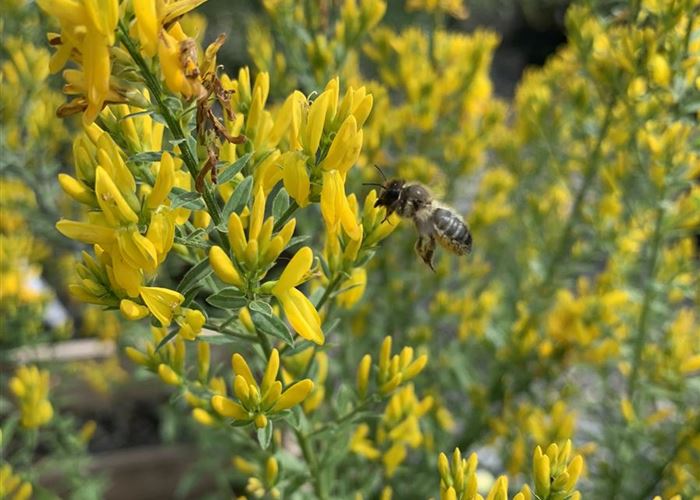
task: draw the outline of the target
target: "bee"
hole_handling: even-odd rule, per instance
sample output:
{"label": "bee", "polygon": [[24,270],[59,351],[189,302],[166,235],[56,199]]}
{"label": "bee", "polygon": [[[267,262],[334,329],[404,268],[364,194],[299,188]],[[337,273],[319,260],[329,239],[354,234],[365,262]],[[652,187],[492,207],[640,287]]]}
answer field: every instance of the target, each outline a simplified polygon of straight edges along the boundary
{"label": "bee", "polygon": [[415,245],[415,250],[425,263],[434,271],[432,260],[437,242],[446,249],[457,255],[464,255],[470,253],[472,248],[472,236],[468,226],[455,210],[435,200],[429,190],[420,183],[410,183],[402,179],[386,179],[382,173],[385,180],[385,184],[377,184],[381,189],[374,206],[381,206],[386,207],[386,215],[385,220],[394,212],[404,218],[412,219],[418,233],[418,239]]}

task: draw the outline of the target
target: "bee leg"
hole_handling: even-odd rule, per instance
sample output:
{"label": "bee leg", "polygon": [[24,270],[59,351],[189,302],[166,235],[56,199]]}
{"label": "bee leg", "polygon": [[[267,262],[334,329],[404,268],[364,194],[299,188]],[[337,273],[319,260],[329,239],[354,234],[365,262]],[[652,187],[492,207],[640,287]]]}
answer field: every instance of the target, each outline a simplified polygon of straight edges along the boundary
{"label": "bee leg", "polygon": [[436,271],[435,270],[432,263],[432,259],[434,254],[435,246],[435,241],[434,237],[430,236],[420,236],[417,241],[415,246],[415,250],[425,263],[429,266],[432,271]]}

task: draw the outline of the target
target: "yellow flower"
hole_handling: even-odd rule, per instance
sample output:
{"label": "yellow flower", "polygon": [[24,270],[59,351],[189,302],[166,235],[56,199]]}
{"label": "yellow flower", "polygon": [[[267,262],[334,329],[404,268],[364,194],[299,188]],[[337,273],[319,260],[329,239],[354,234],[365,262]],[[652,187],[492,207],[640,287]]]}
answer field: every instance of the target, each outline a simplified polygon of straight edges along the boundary
{"label": "yellow flower", "polygon": [[350,115],[345,120],[336,134],[327,154],[319,166],[324,170],[338,170],[344,179],[346,173],[358,160],[362,147],[363,133],[361,129],[358,130],[357,122],[354,116]]}
{"label": "yellow flower", "polygon": [[156,287],[145,287],[143,286],[139,288],[140,295],[146,305],[151,312],[161,324],[163,326],[169,326],[175,313],[179,310],[181,304],[184,300],[184,296],[176,291],[164,288]]}
{"label": "yellow flower", "polygon": [[283,181],[286,190],[289,194],[297,203],[300,207],[304,207],[309,204],[310,182],[309,175],[307,170],[305,157],[295,152],[288,152],[282,156],[281,161],[283,168]]}
{"label": "yellow flower", "polygon": [[235,401],[230,398],[220,395],[213,396],[211,400],[212,407],[222,416],[248,422],[252,422],[259,428],[265,427],[268,421],[267,416],[287,409],[300,403],[306,398],[313,388],[313,382],[309,379],[302,380],[294,384],[283,391],[281,382],[276,380],[280,364],[278,350],[272,349],[260,386],[256,381],[245,359],[238,352],[232,356],[232,363],[234,374],[234,393],[239,402]]}
{"label": "yellow flower", "polygon": [[239,272],[237,270],[231,260],[222,248],[218,246],[213,246],[210,248],[209,257],[210,263],[217,277],[226,283],[231,284],[239,288],[243,288],[244,284]]}
{"label": "yellow flower", "polygon": [[323,183],[321,195],[321,208],[322,214],[328,228],[334,233],[340,224],[350,238],[355,240],[360,238],[362,234],[354,214],[345,195],[344,181],[341,174],[338,170],[332,170],[323,174]]}
{"label": "yellow flower", "polygon": [[44,370],[40,370],[35,366],[20,366],[10,380],[9,385],[10,390],[17,398],[21,415],[21,423],[23,427],[31,429],[40,427],[51,421],[53,414],[53,408],[48,399],[49,385],[49,372]]}
{"label": "yellow flower", "polygon": [[427,355],[423,354],[414,360],[414,353],[413,348],[408,346],[404,347],[400,354],[391,355],[392,341],[391,336],[386,336],[382,344],[380,352],[377,379],[379,389],[382,394],[388,394],[400,385],[401,383],[409,381],[421,372],[427,363],[428,359]]}
{"label": "yellow flower", "polygon": [[302,247],[290,261],[277,282],[270,292],[278,299],[290,324],[298,334],[306,339],[321,345],[325,342],[319,315],[314,306],[304,294],[295,288],[300,283],[310,270],[313,260],[313,251],[308,247]]}
{"label": "yellow flower", "polygon": [[54,39],[59,51],[52,57],[50,68],[54,73],[64,66],[69,57],[74,57],[82,67],[84,74],[87,105],[83,119],[84,123],[92,123],[104,105],[110,90],[111,61],[110,48],[115,42],[115,31],[119,16],[118,0],[105,0],[98,3],[97,0],[80,0],[76,1],[60,0],[39,0],[38,5],[50,15],[58,19],[61,26],[61,36]]}

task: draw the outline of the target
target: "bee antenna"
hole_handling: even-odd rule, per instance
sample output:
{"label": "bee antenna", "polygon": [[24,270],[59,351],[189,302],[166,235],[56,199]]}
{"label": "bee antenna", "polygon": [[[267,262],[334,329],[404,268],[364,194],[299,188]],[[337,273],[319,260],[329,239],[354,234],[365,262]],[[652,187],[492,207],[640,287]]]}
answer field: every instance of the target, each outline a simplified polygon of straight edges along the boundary
{"label": "bee antenna", "polygon": [[377,183],[364,183],[361,185],[368,186],[376,186],[382,188],[384,188],[385,187],[381,184]]}
{"label": "bee antenna", "polygon": [[386,176],[378,165],[374,164],[374,166],[378,171],[386,183],[387,180],[387,178]]}

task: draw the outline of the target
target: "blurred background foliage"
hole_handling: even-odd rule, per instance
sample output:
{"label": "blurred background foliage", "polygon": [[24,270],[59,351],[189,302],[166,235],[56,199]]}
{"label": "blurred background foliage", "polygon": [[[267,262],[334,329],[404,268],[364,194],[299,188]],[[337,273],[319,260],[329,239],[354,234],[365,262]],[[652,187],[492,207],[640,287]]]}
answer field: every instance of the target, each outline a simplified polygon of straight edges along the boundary
{"label": "blurred background foliage", "polygon": [[[362,204],[369,190],[362,182],[382,182],[375,164],[388,176],[421,182],[465,217],[474,235],[474,254],[459,258],[439,249],[434,274],[414,253],[415,232],[406,220],[347,277],[350,290],[334,295],[323,313],[328,341],[309,362],[303,353],[284,357],[283,368],[292,379],[309,376],[316,385],[295,418],[307,421],[320,464],[316,473],[331,498],[425,498],[448,493],[455,480],[439,466],[439,452],[479,453],[479,489],[485,497],[500,474],[508,474],[512,495],[529,479],[534,448],[571,441],[586,463],[577,487],[585,498],[697,498],[700,493],[700,299],[698,235],[700,224],[700,7],[697,1],[566,2],[540,1],[462,3],[458,1],[230,2],[210,0],[180,23],[205,48],[220,32],[229,35],[217,57],[233,80],[242,66],[269,75],[269,108],[277,110],[294,89],[313,99],[337,75],[342,89],[365,87],[374,98],[356,167],[349,174],[344,188]],[[190,460],[176,494],[187,497],[205,484],[209,497],[313,495],[297,443],[285,432],[275,432],[270,449],[211,418],[194,396],[180,387],[169,393],[162,383],[135,404],[148,407],[140,415],[81,408],[74,402],[76,391],[99,394],[113,405],[133,395],[119,388],[155,382],[146,369],[119,356],[125,346],[151,351],[167,332],[121,319],[117,312],[79,304],[67,292],[80,258],[80,246],[54,231],[58,218],[81,215],[54,179],[73,163],[71,141],[81,128],[79,121],[58,119],[54,111],[63,101],[60,78],[48,75],[47,20],[33,3],[4,0],[2,32],[0,281],[2,325],[2,496],[99,498],[107,482],[87,473],[91,453],[153,443],[186,443],[197,449],[197,460]],[[410,383],[364,401],[355,395],[363,356],[370,353],[380,373],[384,336],[392,336],[394,353],[410,346],[412,359],[425,355],[429,362]],[[108,348],[88,363],[46,359],[36,347],[95,336]],[[312,248],[324,249],[326,231],[317,207],[296,214],[298,234],[308,235]],[[231,346],[212,343],[214,362],[207,383],[216,391],[214,374],[227,377]],[[160,274],[165,283],[179,283],[192,262],[168,260]],[[162,361],[175,367],[185,348],[173,342]],[[187,367],[197,366],[195,348],[188,348]],[[60,487],[46,477],[58,471]],[[136,420],[124,429],[118,420]],[[318,278],[311,287],[329,286]]]}

